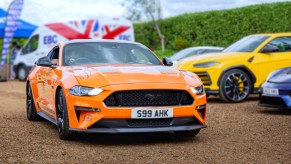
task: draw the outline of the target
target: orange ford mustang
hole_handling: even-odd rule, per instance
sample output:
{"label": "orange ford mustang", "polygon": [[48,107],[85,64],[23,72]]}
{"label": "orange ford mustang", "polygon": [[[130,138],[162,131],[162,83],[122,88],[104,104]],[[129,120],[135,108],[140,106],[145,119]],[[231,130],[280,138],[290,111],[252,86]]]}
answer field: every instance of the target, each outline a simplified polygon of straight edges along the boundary
{"label": "orange ford mustang", "polygon": [[180,71],[168,66],[172,63],[165,58],[162,63],[148,48],[141,44],[133,42],[101,40],[74,40],[57,44],[49,53],[46,57],[40,58],[32,69],[28,77],[26,90],[27,96],[26,106],[27,110],[27,118],[31,121],[37,120],[40,116],[57,125],[58,132],[60,139],[68,140],[72,138],[76,132],[105,133],[131,133],[154,132],[174,132],[179,135],[192,137],[198,134],[201,128],[205,128],[206,97],[202,83],[197,75],[189,72]]}

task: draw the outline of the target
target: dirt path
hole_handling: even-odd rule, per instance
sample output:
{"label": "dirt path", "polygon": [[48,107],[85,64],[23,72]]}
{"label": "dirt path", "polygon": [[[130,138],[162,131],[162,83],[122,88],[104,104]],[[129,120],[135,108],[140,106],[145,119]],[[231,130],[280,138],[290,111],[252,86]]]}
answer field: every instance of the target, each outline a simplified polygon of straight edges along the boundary
{"label": "dirt path", "polygon": [[263,108],[257,106],[258,98],[254,97],[243,103],[237,104],[225,104],[215,97],[209,99],[207,115],[207,122],[208,128],[202,130],[198,136],[192,139],[179,139],[165,134],[155,135],[150,134],[142,135],[79,135],[77,140],[73,141],[63,141],[59,140],[55,126],[46,121],[34,122],[30,122],[26,119],[25,106],[25,83],[15,82],[0,83],[0,163],[13,163],[17,162],[24,163],[102,163],[192,163],[291,163],[291,112],[286,111]]}

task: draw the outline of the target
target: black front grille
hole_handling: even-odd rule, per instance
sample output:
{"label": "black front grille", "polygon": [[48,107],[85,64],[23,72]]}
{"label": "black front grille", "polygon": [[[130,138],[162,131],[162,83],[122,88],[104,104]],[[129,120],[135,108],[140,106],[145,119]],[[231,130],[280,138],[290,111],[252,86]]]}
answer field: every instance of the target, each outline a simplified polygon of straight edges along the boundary
{"label": "black front grille", "polygon": [[171,118],[164,118],[162,119],[129,119],[127,120],[129,128],[130,127],[163,127],[170,126],[172,121],[174,120]]}
{"label": "black front grille", "polygon": [[193,72],[198,75],[198,76],[201,80],[203,83],[203,85],[208,86],[210,86],[212,84],[211,79],[208,73],[206,72]]}
{"label": "black front grille", "polygon": [[193,104],[194,99],[193,98],[187,91],[179,90],[130,90],[126,91],[118,91],[110,95],[109,97],[105,99],[104,103],[108,106],[130,107],[137,106],[164,106],[189,105]]}
{"label": "black front grille", "polygon": [[291,91],[289,90],[279,90],[279,95],[287,95],[291,96]]}
{"label": "black front grille", "polygon": [[287,107],[286,103],[281,99],[283,98],[277,97],[272,97],[262,96],[261,99],[260,103],[263,104],[267,104],[277,106]]}

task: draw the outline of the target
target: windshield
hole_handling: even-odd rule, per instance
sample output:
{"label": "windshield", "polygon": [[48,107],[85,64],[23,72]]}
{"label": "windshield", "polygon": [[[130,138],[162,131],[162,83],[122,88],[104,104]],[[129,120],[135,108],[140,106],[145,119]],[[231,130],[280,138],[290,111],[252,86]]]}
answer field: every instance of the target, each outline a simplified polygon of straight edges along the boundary
{"label": "windshield", "polygon": [[198,54],[200,54],[205,50],[203,49],[188,48],[183,50],[182,50],[174,54],[171,58],[173,61],[178,61],[182,59],[183,58],[187,57],[191,55]]}
{"label": "windshield", "polygon": [[66,45],[64,50],[63,63],[64,66],[70,66],[90,64],[144,64],[161,65],[161,63],[155,55],[145,47],[141,45],[129,43],[100,42],[98,43],[74,43]]}
{"label": "windshield", "polygon": [[262,43],[267,39],[270,37],[268,36],[262,36],[256,35],[252,35],[243,38],[231,45],[222,51],[225,52],[252,52]]}

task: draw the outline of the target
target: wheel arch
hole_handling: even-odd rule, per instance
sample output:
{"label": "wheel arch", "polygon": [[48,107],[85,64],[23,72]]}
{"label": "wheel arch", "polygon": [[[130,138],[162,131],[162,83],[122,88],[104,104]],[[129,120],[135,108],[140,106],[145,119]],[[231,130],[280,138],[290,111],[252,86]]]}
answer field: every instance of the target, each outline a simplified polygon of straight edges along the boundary
{"label": "wheel arch", "polygon": [[[13,70],[15,73],[16,78],[20,80],[21,81],[25,81],[29,74],[29,71],[31,67],[27,66],[25,63],[21,62],[21,63],[16,64],[18,65],[13,66]],[[25,72],[26,74],[24,79],[20,79],[19,76],[19,71],[22,66],[25,70]]]}
{"label": "wheel arch", "polygon": [[[218,81],[217,82],[218,87],[222,79],[223,74],[233,69],[238,69],[245,72],[249,77],[251,79],[253,86],[251,87],[254,87],[254,85],[256,82],[256,77],[252,71],[247,67],[244,65],[236,65],[238,66],[233,66],[223,70],[219,77]],[[252,88],[251,91],[252,92],[254,88]]]}
{"label": "wheel arch", "polygon": [[55,103],[54,103],[56,111],[56,117],[58,115],[57,104],[57,100],[59,91],[63,88],[59,85],[56,89],[55,94],[55,98],[54,99]]}
{"label": "wheel arch", "polygon": [[27,66],[22,62],[18,64],[17,64],[15,68],[17,69],[13,70],[17,73],[18,69],[22,66]]}
{"label": "wheel arch", "polygon": [[28,85],[30,85],[30,81],[28,79],[26,82],[26,92],[28,88]]}

